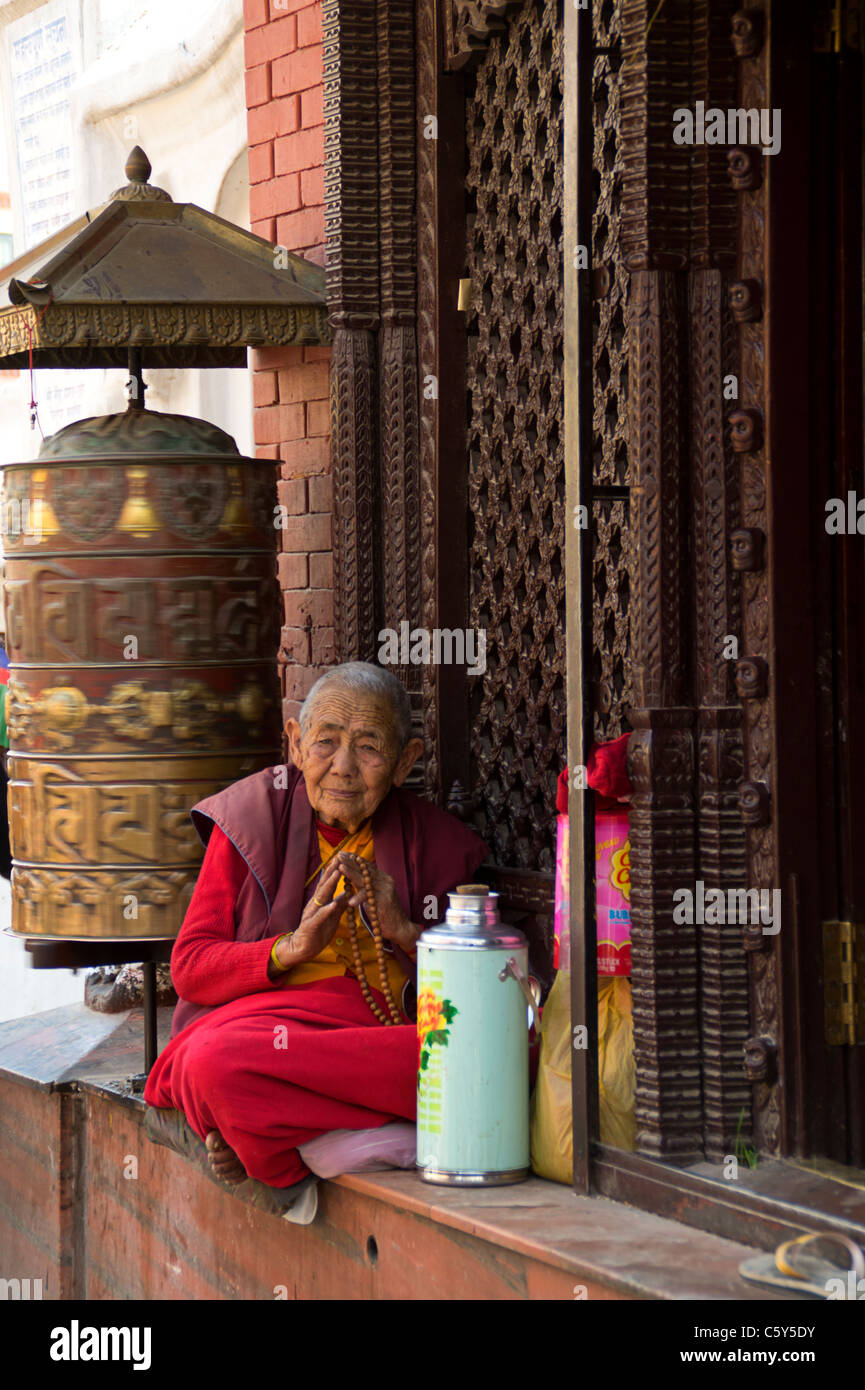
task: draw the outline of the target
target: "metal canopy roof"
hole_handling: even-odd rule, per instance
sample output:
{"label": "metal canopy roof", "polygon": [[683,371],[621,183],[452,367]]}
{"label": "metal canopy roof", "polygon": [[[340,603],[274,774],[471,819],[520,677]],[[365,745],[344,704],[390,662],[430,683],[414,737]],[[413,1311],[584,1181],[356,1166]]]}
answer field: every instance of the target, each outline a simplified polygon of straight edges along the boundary
{"label": "metal canopy roof", "polygon": [[329,343],[324,269],[282,250],[277,261],[272,244],[190,203],[174,203],[168,194],[148,183],[151,167],[144,152],[136,146],[125,165],[129,183],[116,191],[101,209],[88,213],[6,267],[0,300],[8,296],[12,306],[0,310],[0,367],[27,366],[31,336],[34,367],[126,367],[130,348],[138,351],[142,367],[244,366],[247,347]]}

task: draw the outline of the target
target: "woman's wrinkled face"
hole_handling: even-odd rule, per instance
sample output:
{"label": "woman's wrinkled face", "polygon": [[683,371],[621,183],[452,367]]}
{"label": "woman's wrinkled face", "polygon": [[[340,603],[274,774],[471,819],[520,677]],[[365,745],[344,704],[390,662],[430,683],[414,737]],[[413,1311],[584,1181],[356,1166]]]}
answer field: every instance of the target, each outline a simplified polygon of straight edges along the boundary
{"label": "woman's wrinkled face", "polygon": [[314,700],[305,734],[296,720],[289,720],[286,725],[292,759],[303,774],[308,798],[319,820],[353,832],[372,815],[391,787],[402,783],[422,750],[421,740],[413,739],[400,753],[397,724],[390,701],[336,686],[326,687]]}

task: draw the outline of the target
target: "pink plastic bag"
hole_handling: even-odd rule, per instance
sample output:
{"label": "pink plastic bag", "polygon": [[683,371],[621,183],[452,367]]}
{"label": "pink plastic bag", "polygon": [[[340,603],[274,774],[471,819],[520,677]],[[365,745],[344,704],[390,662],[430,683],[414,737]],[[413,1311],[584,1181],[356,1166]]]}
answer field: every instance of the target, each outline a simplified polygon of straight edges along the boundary
{"label": "pink plastic bag", "polygon": [[313,1173],[322,1178],[331,1178],[345,1173],[382,1171],[391,1168],[414,1168],[416,1164],[416,1125],[398,1121],[375,1128],[363,1130],[335,1130],[322,1135],[299,1148],[300,1156]]}
{"label": "pink plastic bag", "polygon": [[570,969],[569,898],[569,816],[559,814],[557,818],[557,838],[554,909],[554,968]]}
{"label": "pink plastic bag", "polygon": [[[595,812],[597,934],[597,967],[599,975],[628,976],[631,970],[629,844],[629,820],[627,810]],[[569,930],[569,817],[560,814],[557,818],[557,844],[554,912],[554,968],[569,968],[570,953]]]}
{"label": "pink plastic bag", "polygon": [[598,974],[611,976],[627,976],[631,973],[629,838],[629,819],[627,810],[595,813],[597,933]]}

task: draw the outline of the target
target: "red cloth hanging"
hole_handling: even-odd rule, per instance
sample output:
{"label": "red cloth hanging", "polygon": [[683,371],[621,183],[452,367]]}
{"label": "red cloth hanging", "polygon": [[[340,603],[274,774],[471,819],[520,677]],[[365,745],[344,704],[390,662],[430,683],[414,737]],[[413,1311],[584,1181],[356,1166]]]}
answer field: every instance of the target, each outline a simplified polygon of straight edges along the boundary
{"label": "red cloth hanging", "polygon": [[595,810],[621,809],[620,801],[633,793],[633,787],[627,775],[626,765],[627,747],[632,734],[628,732],[607,743],[595,744],[592,748],[587,766],[587,783],[596,793]]}
{"label": "red cloth hanging", "polygon": [[[633,793],[633,787],[627,774],[626,765],[627,746],[632,733],[628,732],[607,743],[593,744],[586,769],[586,784],[596,793],[595,810],[621,810],[621,800]],[[568,769],[566,768],[558,777],[556,805],[559,814],[568,815]]]}

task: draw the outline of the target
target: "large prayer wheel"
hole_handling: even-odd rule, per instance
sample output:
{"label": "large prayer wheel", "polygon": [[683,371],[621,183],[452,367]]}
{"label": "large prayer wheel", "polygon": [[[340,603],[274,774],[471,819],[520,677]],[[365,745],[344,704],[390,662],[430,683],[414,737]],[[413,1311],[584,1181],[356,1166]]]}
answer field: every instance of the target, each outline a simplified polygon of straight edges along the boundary
{"label": "large prayer wheel", "polygon": [[251,772],[281,761],[280,695],[277,672],[280,602],[276,576],[275,469],[273,463],[241,457],[229,435],[202,420],[132,408],[125,413],[76,422],[45,440],[35,462],[5,466],[6,631],[10,668],[8,701],[13,930],[21,935],[87,938],[157,938],[177,935],[194,885],[203,850],[187,813],[195,802]]}

